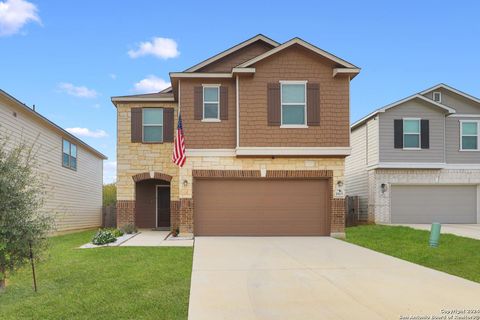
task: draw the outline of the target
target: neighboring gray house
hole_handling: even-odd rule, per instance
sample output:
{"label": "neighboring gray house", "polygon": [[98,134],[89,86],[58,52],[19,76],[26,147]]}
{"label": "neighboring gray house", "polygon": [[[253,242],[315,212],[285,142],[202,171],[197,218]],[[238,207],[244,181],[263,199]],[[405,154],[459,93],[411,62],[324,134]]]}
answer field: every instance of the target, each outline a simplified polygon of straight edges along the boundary
{"label": "neighboring gray house", "polygon": [[480,223],[480,99],[476,98],[444,84],[440,84],[377,110],[351,125],[351,139],[352,151],[350,156],[346,158],[346,167],[345,178],[347,195],[360,197],[360,219],[381,223]]}
{"label": "neighboring gray house", "polygon": [[0,90],[0,143],[7,138],[7,147],[24,143],[34,146],[39,175],[44,178],[46,195],[44,205],[44,209],[56,215],[56,231],[61,232],[65,231],[99,227],[102,222],[102,208],[103,160],[107,158],[101,153],[47,119],[4,91]]}

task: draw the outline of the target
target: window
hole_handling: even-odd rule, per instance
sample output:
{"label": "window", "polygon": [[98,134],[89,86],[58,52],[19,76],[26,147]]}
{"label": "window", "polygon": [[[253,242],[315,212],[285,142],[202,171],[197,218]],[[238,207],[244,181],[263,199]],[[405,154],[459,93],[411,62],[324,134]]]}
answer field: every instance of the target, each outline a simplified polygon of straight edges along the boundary
{"label": "window", "polygon": [[441,92],[433,92],[433,100],[437,102],[441,103],[441,99],[442,97]]}
{"label": "window", "polygon": [[143,108],[143,141],[153,143],[163,142],[163,108]]}
{"label": "window", "polygon": [[479,147],[479,133],[480,121],[470,121],[464,120],[460,121],[461,131],[461,146],[460,150],[463,151],[473,150],[475,151],[479,150],[478,145]]}
{"label": "window", "polygon": [[219,121],[219,85],[203,85],[203,119],[209,121]]}
{"label": "window", "polygon": [[67,168],[69,168],[75,170],[77,169],[77,146],[74,144],[66,140],[63,140],[62,155],[62,165]]}
{"label": "window", "polygon": [[291,126],[306,126],[306,81],[289,81],[287,82],[281,82],[281,125],[286,127]]}
{"label": "window", "polygon": [[420,119],[403,119],[403,148],[406,149],[420,149]]}

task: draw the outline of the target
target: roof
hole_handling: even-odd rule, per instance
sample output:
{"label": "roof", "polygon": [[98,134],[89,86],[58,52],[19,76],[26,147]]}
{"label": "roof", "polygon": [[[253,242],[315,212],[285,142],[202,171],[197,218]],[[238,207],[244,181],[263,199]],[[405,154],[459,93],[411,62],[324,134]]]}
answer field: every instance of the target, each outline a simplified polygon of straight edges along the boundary
{"label": "roof", "polygon": [[194,72],[201,68],[218,60],[236,51],[253,43],[258,41],[262,41],[275,47],[279,46],[279,43],[261,34],[255,36],[228,49],[218,54],[199,63],[183,71],[184,72]]}
{"label": "roof", "polygon": [[332,61],[340,65],[345,68],[359,69],[358,67],[336,56],[313,45],[297,37],[296,37],[272,49],[239,65],[236,67],[241,68],[248,67],[259,61],[264,59],[270,56],[291,46],[296,44],[304,47]]}
{"label": "roof", "polygon": [[470,95],[452,87],[447,85],[443,83],[441,83],[432,87],[421,92],[419,93],[422,94],[422,95],[435,90],[442,88],[455,93],[468,99],[477,103],[480,103],[480,99],[471,95]]}
{"label": "roof", "polygon": [[119,96],[115,96],[111,98],[112,102],[124,102],[147,101],[174,101],[174,96],[172,92],[172,88],[170,87],[156,93],[142,94],[133,95]]}
{"label": "roof", "polygon": [[352,124],[351,127],[352,130],[363,124],[371,118],[375,116],[380,113],[382,113],[389,109],[397,106],[404,103],[415,99],[419,99],[439,108],[443,109],[446,112],[450,114],[456,113],[456,110],[440,103],[436,102],[431,99],[425,97],[419,93],[414,94],[408,97],[385,106],[376,110],[364,117]]}
{"label": "roof", "polygon": [[70,133],[56,124],[32,109],[25,104],[20,101],[6,92],[0,88],[0,96],[1,96],[14,103],[14,105],[20,108],[24,111],[31,115],[45,124],[51,127],[55,130],[60,131],[62,135],[67,136],[71,140],[75,142],[89,151],[100,158],[106,160],[107,158],[106,156],[83,141]]}

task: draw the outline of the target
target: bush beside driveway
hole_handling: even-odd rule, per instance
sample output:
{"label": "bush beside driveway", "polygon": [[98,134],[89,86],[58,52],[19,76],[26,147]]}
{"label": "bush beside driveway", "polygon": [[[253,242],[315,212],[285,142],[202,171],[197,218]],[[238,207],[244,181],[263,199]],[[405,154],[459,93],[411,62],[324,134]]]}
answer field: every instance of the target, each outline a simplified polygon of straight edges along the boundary
{"label": "bush beside driveway", "polygon": [[83,250],[77,247],[91,240],[94,230],[55,237],[51,238],[50,255],[47,260],[37,265],[37,278],[39,291],[36,295],[32,289],[31,269],[25,268],[12,277],[5,293],[0,295],[0,319],[187,319],[192,259],[193,248],[139,247],[114,247]]}
{"label": "bush beside driveway", "polygon": [[346,229],[346,241],[424,266],[474,281],[480,282],[480,240],[461,237],[450,234],[442,234],[440,238],[440,245],[437,249],[429,247],[428,243],[430,231],[418,230],[401,226],[370,225],[366,226],[351,227]]}

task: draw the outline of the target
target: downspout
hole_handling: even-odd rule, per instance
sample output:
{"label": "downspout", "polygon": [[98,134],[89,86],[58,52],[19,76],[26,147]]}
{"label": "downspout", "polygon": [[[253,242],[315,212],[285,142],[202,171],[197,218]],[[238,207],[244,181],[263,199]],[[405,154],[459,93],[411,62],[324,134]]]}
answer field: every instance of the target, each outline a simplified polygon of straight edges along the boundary
{"label": "downspout", "polygon": [[240,76],[236,75],[236,149],[240,148],[239,147],[239,143],[240,139],[239,134],[240,133],[239,126],[240,122],[239,117],[239,77]]}

